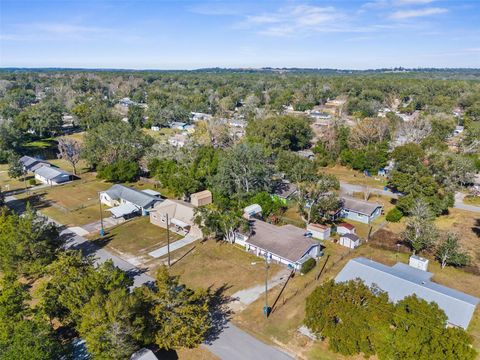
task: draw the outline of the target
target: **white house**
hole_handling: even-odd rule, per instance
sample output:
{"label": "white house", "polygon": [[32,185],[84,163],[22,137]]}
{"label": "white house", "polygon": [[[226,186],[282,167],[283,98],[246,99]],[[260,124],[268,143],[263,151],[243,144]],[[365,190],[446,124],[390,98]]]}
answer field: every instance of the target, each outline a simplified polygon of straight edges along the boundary
{"label": "white house", "polygon": [[360,245],[360,238],[355,234],[347,233],[340,236],[339,244],[343,246],[347,247],[351,249],[354,249]]}
{"label": "white house", "polygon": [[355,226],[351,224],[347,223],[339,223],[341,224],[337,225],[336,231],[339,235],[350,234],[355,234],[356,232]]}
{"label": "white house", "polygon": [[381,215],[383,207],[381,204],[361,200],[352,198],[345,197],[341,200],[343,200],[343,207],[341,212],[341,216],[345,218],[363,223],[368,224]]}
{"label": "white house", "polygon": [[34,171],[35,175],[35,179],[45,184],[52,185],[56,185],[67,182],[72,180],[73,175],[67,172],[55,167],[49,166],[41,166]]}
{"label": "white house", "polygon": [[109,189],[100,193],[100,202],[113,208],[108,209],[115,218],[126,217],[140,213],[143,215],[147,215],[149,210],[151,210],[155,204],[162,201],[160,193],[150,190],[138,190],[119,184],[115,184]]}
{"label": "white house", "polygon": [[307,227],[307,232],[311,233],[312,237],[318,239],[322,240],[326,240],[330,238],[331,232],[331,228],[328,226],[320,224],[308,224]]}
{"label": "white house", "polygon": [[51,166],[51,164],[46,161],[28,156],[22,156],[19,160],[21,164],[22,164],[25,171],[29,172],[33,172],[43,166]]}

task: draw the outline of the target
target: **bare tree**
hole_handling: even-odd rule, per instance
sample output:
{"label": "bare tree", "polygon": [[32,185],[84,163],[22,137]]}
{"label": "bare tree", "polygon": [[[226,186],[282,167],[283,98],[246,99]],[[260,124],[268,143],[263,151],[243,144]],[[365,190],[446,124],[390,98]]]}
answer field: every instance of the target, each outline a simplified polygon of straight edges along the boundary
{"label": "bare tree", "polygon": [[349,144],[354,148],[361,148],[370,144],[382,141],[388,138],[389,132],[389,124],[387,119],[368,118],[358,122],[356,126],[352,130],[350,134],[349,140]]}
{"label": "bare tree", "polygon": [[80,155],[81,153],[82,147],[79,142],[70,138],[62,137],[58,139],[58,148],[59,152],[58,157],[61,159],[65,160],[70,163],[73,169],[73,172],[76,176],[76,166],[80,159]]}

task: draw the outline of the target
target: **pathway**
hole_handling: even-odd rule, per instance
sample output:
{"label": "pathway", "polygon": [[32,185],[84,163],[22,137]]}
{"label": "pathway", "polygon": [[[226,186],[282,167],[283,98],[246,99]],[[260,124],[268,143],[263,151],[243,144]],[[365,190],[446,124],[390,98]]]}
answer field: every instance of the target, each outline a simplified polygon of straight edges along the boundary
{"label": "pathway", "polygon": [[[175,251],[196,241],[200,239],[201,235],[189,233],[184,238],[172,243],[169,245],[170,251],[171,252]],[[168,245],[167,245],[148,253],[148,255],[149,255],[155,258],[159,258],[166,255],[168,252]]]}
{"label": "pathway", "polygon": [[453,207],[463,210],[473,212],[480,213],[480,206],[469,205],[464,203],[463,200],[466,195],[462,193],[458,192],[455,195],[455,206]]}

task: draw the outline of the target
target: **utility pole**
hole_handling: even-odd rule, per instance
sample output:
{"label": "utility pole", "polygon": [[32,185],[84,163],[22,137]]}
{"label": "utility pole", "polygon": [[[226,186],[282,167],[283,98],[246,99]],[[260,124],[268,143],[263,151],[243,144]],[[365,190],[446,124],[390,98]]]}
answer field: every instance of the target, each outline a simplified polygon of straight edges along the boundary
{"label": "utility pole", "polygon": [[269,268],[268,261],[268,254],[266,251],[265,256],[265,305],[263,311],[267,319],[268,317],[270,312],[270,308],[268,305],[268,266]]}
{"label": "utility pole", "polygon": [[170,239],[169,232],[170,234],[169,225],[169,218],[168,213],[166,213],[166,217],[167,233],[167,243],[168,261],[168,265],[169,269],[171,267],[170,250]]}
{"label": "utility pole", "polygon": [[99,194],[99,202],[100,220],[101,227],[100,232],[100,236],[104,237],[105,233],[104,227],[103,220],[102,206],[100,192]]}

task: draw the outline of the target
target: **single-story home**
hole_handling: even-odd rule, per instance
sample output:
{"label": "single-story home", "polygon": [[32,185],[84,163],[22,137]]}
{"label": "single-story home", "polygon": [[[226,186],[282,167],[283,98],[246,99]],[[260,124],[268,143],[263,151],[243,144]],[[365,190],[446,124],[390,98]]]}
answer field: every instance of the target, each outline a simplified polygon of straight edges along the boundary
{"label": "single-story home", "polygon": [[166,229],[167,227],[172,228],[177,232],[184,234],[189,233],[192,229],[199,230],[194,224],[194,212],[195,206],[190,203],[180,200],[167,199],[161,203],[156,204],[154,208],[150,212],[150,221],[152,224]]}
{"label": "single-story home", "polygon": [[145,348],[143,348],[131,355],[130,360],[158,360],[157,356],[149,349]]}
{"label": "single-story home", "polygon": [[209,190],[206,190],[199,192],[192,194],[191,193],[190,200],[191,204],[196,207],[207,205],[211,203],[212,203],[212,194]]}
{"label": "single-story home", "polygon": [[246,251],[253,253],[261,257],[266,257],[271,261],[286,265],[290,268],[299,270],[304,262],[310,258],[317,258],[320,254],[320,244],[306,235],[304,230],[289,224],[281,226],[277,226],[260,220],[250,218],[251,230],[251,234],[237,234],[235,242],[241,245],[245,246]]}
{"label": "single-story home", "polygon": [[308,224],[307,227],[307,232],[311,234],[313,238],[319,239],[322,240],[328,240],[331,234],[331,228],[328,226],[320,224]]}
{"label": "single-story home", "polygon": [[356,221],[367,224],[369,224],[375,219],[381,215],[383,207],[381,204],[347,197],[343,197],[343,206],[341,212],[341,216],[344,218]]}
{"label": "single-story home", "polygon": [[47,166],[48,167],[52,165],[48,162],[37,158],[35,158],[28,156],[22,156],[19,160],[21,164],[22,164],[25,171],[29,172],[33,172],[43,166]]}
{"label": "single-story home", "polygon": [[56,185],[67,182],[72,180],[73,175],[65,171],[55,167],[49,166],[41,166],[35,170],[35,179],[45,184],[52,185]]}
{"label": "single-story home", "polygon": [[162,199],[159,193],[152,190],[139,190],[119,184],[115,184],[109,189],[100,193],[100,202],[113,208],[107,210],[110,211],[115,218],[128,217],[141,213],[143,215],[147,215],[149,210],[151,210],[155,204],[162,201]]}
{"label": "single-story home", "polygon": [[171,122],[169,126],[170,128],[180,130],[185,130],[185,128],[187,125],[187,123],[183,122]]}
{"label": "single-story home", "polygon": [[337,225],[336,230],[336,231],[339,235],[350,234],[355,234],[356,232],[355,226],[351,224],[347,223],[344,222]]}
{"label": "single-story home", "polygon": [[279,200],[283,203],[286,204],[289,199],[293,198],[293,197],[297,192],[298,191],[297,186],[285,180],[281,180],[283,181],[278,181],[276,185],[274,187],[274,193],[272,197]]}
{"label": "single-story home", "polygon": [[349,233],[347,233],[340,236],[339,243],[341,245],[347,247],[351,249],[354,249],[359,246],[361,241],[359,237],[355,234]]}
{"label": "single-story home", "polygon": [[350,280],[359,279],[369,286],[375,285],[387,292],[390,300],[394,302],[398,302],[406,297],[414,294],[418,297],[430,302],[435,302],[446,314],[448,318],[448,324],[450,325],[467,329],[477,305],[480,300],[470,295],[436,283],[430,280],[433,275],[432,273],[420,270],[403,263],[398,263],[392,267],[361,257],[352,259],[348,262],[335,279],[336,282],[345,282]]}

